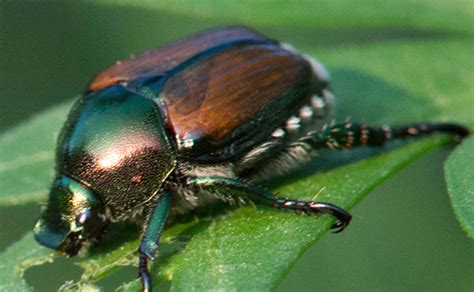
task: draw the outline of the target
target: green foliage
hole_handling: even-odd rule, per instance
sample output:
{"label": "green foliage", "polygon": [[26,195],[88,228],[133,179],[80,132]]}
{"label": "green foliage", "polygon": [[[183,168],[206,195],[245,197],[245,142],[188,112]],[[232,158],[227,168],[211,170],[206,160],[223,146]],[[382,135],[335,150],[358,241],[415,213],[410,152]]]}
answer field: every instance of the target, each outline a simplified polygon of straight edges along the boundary
{"label": "green foliage", "polygon": [[[455,5],[442,2],[414,1],[389,1],[383,4],[348,1],[290,2],[256,1],[241,7],[237,1],[206,1],[196,4],[192,1],[145,1],[138,5],[158,15],[164,11],[211,20],[222,25],[237,22],[256,26],[273,37],[293,42],[304,52],[319,58],[332,72],[339,110],[336,117],[340,120],[349,116],[354,120],[373,123],[398,123],[429,119],[436,120],[454,120],[474,125],[472,110],[473,83],[472,26],[467,25],[473,16],[467,2],[459,2]],[[162,251],[152,271],[156,278],[172,280],[171,290],[210,289],[255,291],[268,290],[277,286],[298,258],[327,231],[332,222],[328,217],[301,216],[260,207],[247,206],[234,211],[175,225],[167,230],[162,239]],[[53,176],[55,139],[70,106],[70,102],[49,109],[0,135],[0,206],[11,206],[44,201]],[[425,139],[373,157],[320,173],[314,172],[320,162],[316,160],[275,190],[291,197],[309,199],[319,192],[318,200],[330,202],[349,209],[359,202],[372,189],[414,159],[450,142],[449,136]],[[136,265],[137,232],[130,234],[127,226],[116,229],[105,244],[76,263],[85,271],[80,281],[70,287],[83,288],[109,275],[121,266]],[[448,187],[456,214],[469,235],[473,236],[473,205],[472,150],[473,140],[469,139],[446,163]],[[0,290],[31,290],[23,279],[25,269],[54,259],[49,250],[38,246],[29,232],[0,255]],[[123,290],[136,290],[139,286],[138,280],[123,286]],[[109,5],[109,0],[96,0],[94,5]],[[134,1],[112,1],[124,5],[137,5]],[[321,44],[330,48],[321,51]]]}
{"label": "green foliage", "polygon": [[0,174],[2,178],[1,182],[0,205],[16,205],[42,201],[47,197],[48,188],[53,178],[54,172],[54,155],[55,141],[60,129],[69,109],[72,103],[67,103],[50,109],[22,124],[11,129],[0,136],[0,143],[2,151],[0,154]]}
{"label": "green foliage", "polygon": [[397,0],[389,0],[379,4],[369,0],[357,1],[345,0],[333,1],[329,0],[277,1],[258,0],[245,2],[228,0],[195,1],[191,0],[177,1],[170,0],[160,1],[147,0],[138,2],[131,0],[88,0],[93,3],[116,4],[136,6],[159,11],[166,11],[184,15],[192,15],[200,18],[211,19],[225,19],[229,22],[241,22],[255,26],[265,25],[297,29],[308,27],[354,29],[370,27],[374,29],[379,28],[390,28],[401,27],[445,31],[453,31],[469,33],[474,32],[474,28],[468,25],[474,15],[470,1],[459,1],[454,4],[447,4],[441,1],[411,0],[401,2]]}
{"label": "green foliage", "polygon": [[50,250],[35,243],[33,237],[32,232],[29,232],[28,234],[11,246],[0,255],[0,291],[16,291],[29,290],[29,287],[23,278],[24,272],[29,268],[33,266],[40,265],[47,262],[51,262],[53,258],[53,252]]}
{"label": "green foliage", "polygon": [[446,162],[445,165],[446,180],[448,185],[448,189],[454,211],[464,230],[466,231],[470,238],[474,239],[474,173],[473,169],[474,161],[474,138],[470,138],[463,142],[450,156]]}

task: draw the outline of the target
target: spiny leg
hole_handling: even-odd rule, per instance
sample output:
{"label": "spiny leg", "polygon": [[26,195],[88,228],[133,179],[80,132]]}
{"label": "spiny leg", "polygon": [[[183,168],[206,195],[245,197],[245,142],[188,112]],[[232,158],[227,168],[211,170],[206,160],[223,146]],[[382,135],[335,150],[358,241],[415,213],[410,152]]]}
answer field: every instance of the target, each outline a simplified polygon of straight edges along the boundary
{"label": "spiny leg", "polygon": [[186,182],[189,187],[220,194],[234,201],[249,200],[255,203],[282,209],[299,211],[312,214],[328,214],[334,217],[338,220],[332,227],[336,232],[342,231],[350,222],[352,217],[348,212],[330,203],[296,200],[280,197],[267,190],[258,187],[250,183],[236,179],[220,177],[188,177]]}
{"label": "spiny leg", "polygon": [[166,192],[161,194],[157,201],[157,203],[147,220],[147,224],[144,233],[139,249],[139,274],[142,284],[142,290],[148,292],[152,290],[152,282],[148,268],[148,259],[154,260],[154,258],[159,246],[159,240],[167,219],[171,203],[171,197],[170,193]]}
{"label": "spiny leg", "polygon": [[465,127],[460,125],[447,123],[419,123],[404,125],[396,127],[384,126],[377,127],[347,122],[342,124],[327,127],[319,132],[310,132],[290,145],[289,148],[300,146],[314,150],[323,148],[336,149],[340,149],[344,148],[348,149],[355,146],[383,146],[389,141],[411,137],[423,136],[435,133],[448,133],[453,134],[460,138],[466,137],[470,131]]}

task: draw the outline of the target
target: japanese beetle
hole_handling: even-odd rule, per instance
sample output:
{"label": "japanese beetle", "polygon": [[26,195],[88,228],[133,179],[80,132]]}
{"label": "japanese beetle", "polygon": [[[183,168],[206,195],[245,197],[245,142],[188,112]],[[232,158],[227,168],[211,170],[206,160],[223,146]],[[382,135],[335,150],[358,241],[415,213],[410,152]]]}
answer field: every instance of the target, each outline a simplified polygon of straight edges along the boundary
{"label": "japanese beetle", "polygon": [[329,85],[329,75],[320,63],[297,53],[294,49],[244,27],[228,27],[207,31],[144,53],[132,59],[117,63],[96,76],[89,85],[87,91],[74,105],[60,135],[57,148],[57,177],[51,188],[48,204],[34,229],[36,240],[47,247],[59,250],[69,256],[74,256],[90,242],[98,239],[109,223],[137,218],[143,221],[139,271],[144,290],[149,291],[152,287],[147,261],[154,258],[159,246],[159,239],[166,222],[171,218],[217,202],[249,202],[314,214],[328,214],[338,219],[333,226],[335,232],[342,231],[350,222],[352,215],[331,203],[294,200],[276,195],[257,186],[257,182],[291,170],[312,157],[321,149],[347,149],[357,146],[381,146],[390,140],[439,132],[448,132],[464,138],[469,131],[461,125],[423,123],[394,127],[384,126],[378,127],[349,123],[325,126],[331,115],[333,97]]}

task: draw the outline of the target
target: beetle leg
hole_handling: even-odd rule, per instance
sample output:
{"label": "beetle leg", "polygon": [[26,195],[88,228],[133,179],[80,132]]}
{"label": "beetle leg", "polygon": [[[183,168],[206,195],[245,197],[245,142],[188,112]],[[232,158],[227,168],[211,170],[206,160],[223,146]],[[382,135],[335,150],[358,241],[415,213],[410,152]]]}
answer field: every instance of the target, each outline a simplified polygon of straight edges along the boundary
{"label": "beetle leg", "polygon": [[144,291],[150,292],[152,288],[152,283],[148,268],[148,259],[154,260],[157,251],[159,246],[159,240],[167,219],[171,203],[171,197],[170,193],[166,192],[159,197],[156,205],[147,220],[146,226],[144,230],[144,234],[139,249],[140,256],[139,257],[139,275],[141,279],[143,292]]}
{"label": "beetle leg", "polygon": [[[436,132],[453,134],[457,140],[468,135],[470,131],[466,128],[457,124],[441,123],[420,123],[394,127],[385,126],[377,127],[346,122],[341,124],[328,126],[324,127],[321,131],[313,131],[290,143],[276,156],[276,159],[270,159],[266,165],[267,160],[259,163],[264,167],[256,167],[241,171],[239,177],[251,177],[253,181],[265,180],[269,178],[282,175],[308,161],[318,154],[318,150],[325,149],[349,149],[353,147],[359,147],[382,146],[391,141],[411,137],[429,135]],[[272,154],[275,158],[275,153],[268,151],[268,154]]]}
{"label": "beetle leg", "polygon": [[382,146],[392,140],[428,135],[436,132],[453,134],[459,138],[465,137],[469,134],[469,130],[462,126],[456,124],[444,123],[420,123],[405,125],[397,127],[391,127],[387,126],[375,127],[362,124],[348,123],[331,126],[324,129],[320,132],[310,132],[290,145],[289,147],[308,146],[315,150],[323,148],[336,149],[348,149],[355,146]]}
{"label": "beetle leg", "polygon": [[299,211],[306,213],[317,214],[328,214],[334,217],[338,220],[332,227],[335,233],[342,231],[350,223],[352,216],[346,211],[330,203],[296,200],[280,197],[267,190],[258,187],[250,183],[236,179],[220,177],[187,177],[187,184],[188,186],[202,190],[220,194],[227,197],[232,200],[249,200],[255,203],[283,209]]}

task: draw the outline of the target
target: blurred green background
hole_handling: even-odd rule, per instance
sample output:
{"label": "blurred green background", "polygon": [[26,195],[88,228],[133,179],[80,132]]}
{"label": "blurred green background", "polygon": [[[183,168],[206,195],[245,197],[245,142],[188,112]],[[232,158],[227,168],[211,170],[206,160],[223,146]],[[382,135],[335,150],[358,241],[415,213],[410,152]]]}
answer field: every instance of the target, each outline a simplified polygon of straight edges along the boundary
{"label": "blurred green background", "polygon": [[[446,149],[429,155],[413,164],[373,192],[352,211],[354,218],[353,224],[342,234],[326,236],[306,252],[279,287],[278,291],[354,290],[421,290],[474,291],[474,246],[459,226],[451,209],[442,172],[442,163],[450,151]],[[12,2],[0,1],[1,60],[0,67],[0,133],[54,104],[69,100],[81,93],[92,76],[117,60],[199,30],[221,25],[246,24],[227,17],[208,17],[197,14],[191,16],[176,10],[166,12],[129,6],[65,2]],[[270,36],[286,41],[301,49],[320,53],[337,48],[402,40],[442,39],[444,31],[426,32],[399,27],[384,31],[368,28],[356,35],[334,27],[319,28],[295,26],[274,26],[261,24],[254,27]],[[0,207],[0,252],[31,229],[39,212],[39,205],[20,207]],[[54,263],[32,268],[26,274],[27,282],[41,292],[56,289],[66,280],[79,279],[81,270],[65,259]],[[101,283],[106,291],[135,278],[135,268],[123,268]],[[350,69],[343,72],[339,68],[334,73],[334,86],[337,97],[348,93],[341,88],[338,95],[338,82],[350,82]],[[352,86],[371,86],[376,79],[366,78],[353,81],[363,83]],[[344,106],[339,118],[345,117],[349,108]],[[397,90],[392,90],[391,95],[398,94]],[[273,17],[280,17],[273,11]]]}

